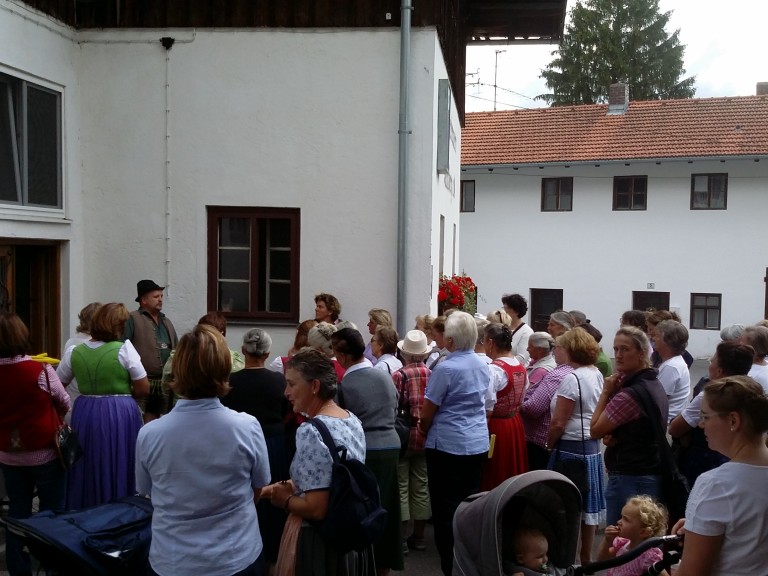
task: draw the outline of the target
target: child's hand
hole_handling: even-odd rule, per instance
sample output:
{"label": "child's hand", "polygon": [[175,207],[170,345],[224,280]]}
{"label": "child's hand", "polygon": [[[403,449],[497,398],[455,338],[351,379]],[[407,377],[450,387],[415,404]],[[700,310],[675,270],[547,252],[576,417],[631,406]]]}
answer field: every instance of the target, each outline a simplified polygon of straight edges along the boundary
{"label": "child's hand", "polygon": [[614,538],[619,536],[619,528],[614,525],[607,525],[604,532],[604,537],[606,541],[612,542]]}

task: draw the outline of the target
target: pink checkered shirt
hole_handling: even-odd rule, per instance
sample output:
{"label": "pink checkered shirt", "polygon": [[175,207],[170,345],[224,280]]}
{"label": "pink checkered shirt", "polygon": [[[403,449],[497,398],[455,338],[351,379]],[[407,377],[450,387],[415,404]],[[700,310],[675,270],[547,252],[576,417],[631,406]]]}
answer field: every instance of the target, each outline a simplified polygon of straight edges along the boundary
{"label": "pink checkered shirt", "polygon": [[401,369],[392,373],[392,378],[398,393],[399,405],[409,405],[412,421],[408,450],[414,452],[423,452],[426,438],[417,428],[416,424],[420,416],[424,401],[424,396],[427,384],[431,371],[423,362],[415,362],[407,365]]}
{"label": "pink checkered shirt", "polygon": [[[54,448],[47,448],[38,450],[19,452],[6,452],[0,451],[0,463],[11,466],[35,466],[44,464],[58,458]],[[53,368],[49,364],[44,364],[45,373],[41,371],[37,383],[42,390],[48,392],[48,381],[50,381],[51,395],[59,413],[62,417],[69,410],[70,404],[70,399]],[[28,356],[15,356],[11,358],[0,358],[0,366],[13,364],[32,359]],[[45,372],[48,376],[46,380]]]}
{"label": "pink checkered shirt", "polygon": [[565,364],[560,364],[549,373],[536,385],[532,385],[527,389],[521,409],[521,414],[525,430],[526,440],[543,448],[546,446],[551,418],[550,406],[552,398],[558,389],[563,378],[574,370],[572,366]]}
{"label": "pink checkered shirt", "polygon": [[625,390],[620,390],[611,398],[605,408],[605,415],[616,427],[638,419],[642,416],[641,408],[638,402],[632,394]]}

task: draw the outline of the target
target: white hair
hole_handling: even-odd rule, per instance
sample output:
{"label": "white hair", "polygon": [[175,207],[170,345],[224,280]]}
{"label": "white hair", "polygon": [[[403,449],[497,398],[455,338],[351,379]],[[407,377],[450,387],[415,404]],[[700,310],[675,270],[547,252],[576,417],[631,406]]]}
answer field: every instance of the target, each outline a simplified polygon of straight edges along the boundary
{"label": "white hair", "polygon": [[452,340],[454,345],[454,350],[473,350],[477,341],[478,335],[477,327],[474,317],[465,312],[459,311],[455,311],[446,319],[445,328],[445,337]]}

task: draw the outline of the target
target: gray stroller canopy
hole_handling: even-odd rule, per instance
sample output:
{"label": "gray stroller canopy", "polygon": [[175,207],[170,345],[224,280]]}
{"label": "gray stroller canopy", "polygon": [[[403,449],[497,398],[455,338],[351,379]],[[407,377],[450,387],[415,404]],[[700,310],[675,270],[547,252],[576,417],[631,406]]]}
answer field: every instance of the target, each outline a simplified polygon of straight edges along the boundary
{"label": "gray stroller canopy", "polygon": [[575,560],[581,520],[581,496],[577,488],[564,476],[554,471],[533,471],[510,478],[489,492],[473,495],[459,505],[453,520],[454,542],[454,576],[502,576],[502,560],[513,562],[512,533],[519,528],[537,528],[546,536],[549,543],[549,563],[560,569],[568,569]]}

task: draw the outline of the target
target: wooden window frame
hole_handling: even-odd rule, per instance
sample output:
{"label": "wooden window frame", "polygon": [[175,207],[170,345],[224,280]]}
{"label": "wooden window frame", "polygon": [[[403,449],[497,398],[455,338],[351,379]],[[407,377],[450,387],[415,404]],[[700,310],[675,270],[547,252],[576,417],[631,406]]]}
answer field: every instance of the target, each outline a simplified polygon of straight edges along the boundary
{"label": "wooden window frame", "polygon": [[[569,212],[573,210],[573,177],[553,177],[551,178],[542,178],[541,185],[541,212]],[[551,181],[557,182],[557,190],[556,203],[557,207],[553,209],[548,209],[545,207],[546,189],[546,184]],[[561,207],[562,205],[562,199],[564,195],[562,191],[562,186],[564,182],[570,182],[570,207],[566,209]]]}
{"label": "wooden window frame", "polygon": [[[636,175],[632,176],[615,176],[613,183],[613,211],[643,211],[647,210],[647,203],[648,197],[647,193],[648,185],[648,179],[647,175]],[[640,194],[635,192],[636,186],[639,181],[643,181],[645,190],[642,193],[644,199],[644,203],[642,207],[636,207],[634,200],[636,194]],[[628,194],[629,207],[619,207],[618,202],[618,198],[620,194]],[[630,189],[628,193],[619,192],[618,189],[620,181],[630,181]]]}
{"label": "wooden window frame", "polygon": [[[249,309],[245,311],[237,311],[221,310],[227,318],[236,321],[251,321],[255,320],[278,324],[295,324],[299,322],[300,294],[300,209],[293,208],[220,206],[207,206],[207,241],[208,255],[207,278],[207,296],[208,310],[220,310],[219,299],[219,251],[220,219],[225,218],[250,219],[250,254],[248,278],[249,286]],[[272,219],[290,219],[290,277],[286,282],[290,285],[289,308],[286,312],[272,312],[257,308],[268,279],[260,276],[260,258],[263,248],[259,246],[259,235],[253,231],[258,231],[259,221]]]}
{"label": "wooden window frame", "polygon": [[[720,330],[722,323],[722,293],[691,293],[690,304],[689,328],[693,330]],[[718,310],[718,319],[717,326],[706,326],[707,312],[710,310]],[[711,306],[707,304],[703,305],[695,305],[694,302],[696,297],[704,297],[706,303],[706,300],[712,297],[718,297],[718,306]],[[695,317],[694,311],[703,310],[705,314],[705,326],[700,326],[694,325]]]}
{"label": "wooden window frame", "polygon": [[[727,210],[728,190],[728,173],[698,173],[691,176],[690,210]],[[697,177],[702,177],[707,176],[707,207],[695,207],[695,183]],[[713,177],[722,177],[724,180],[723,205],[722,207],[712,207],[712,181]]]}
{"label": "wooden window frame", "polygon": [[[460,212],[470,212],[474,213],[476,210],[476,180],[461,180],[460,201]],[[470,193],[469,188],[471,188],[471,203],[469,200]]]}

